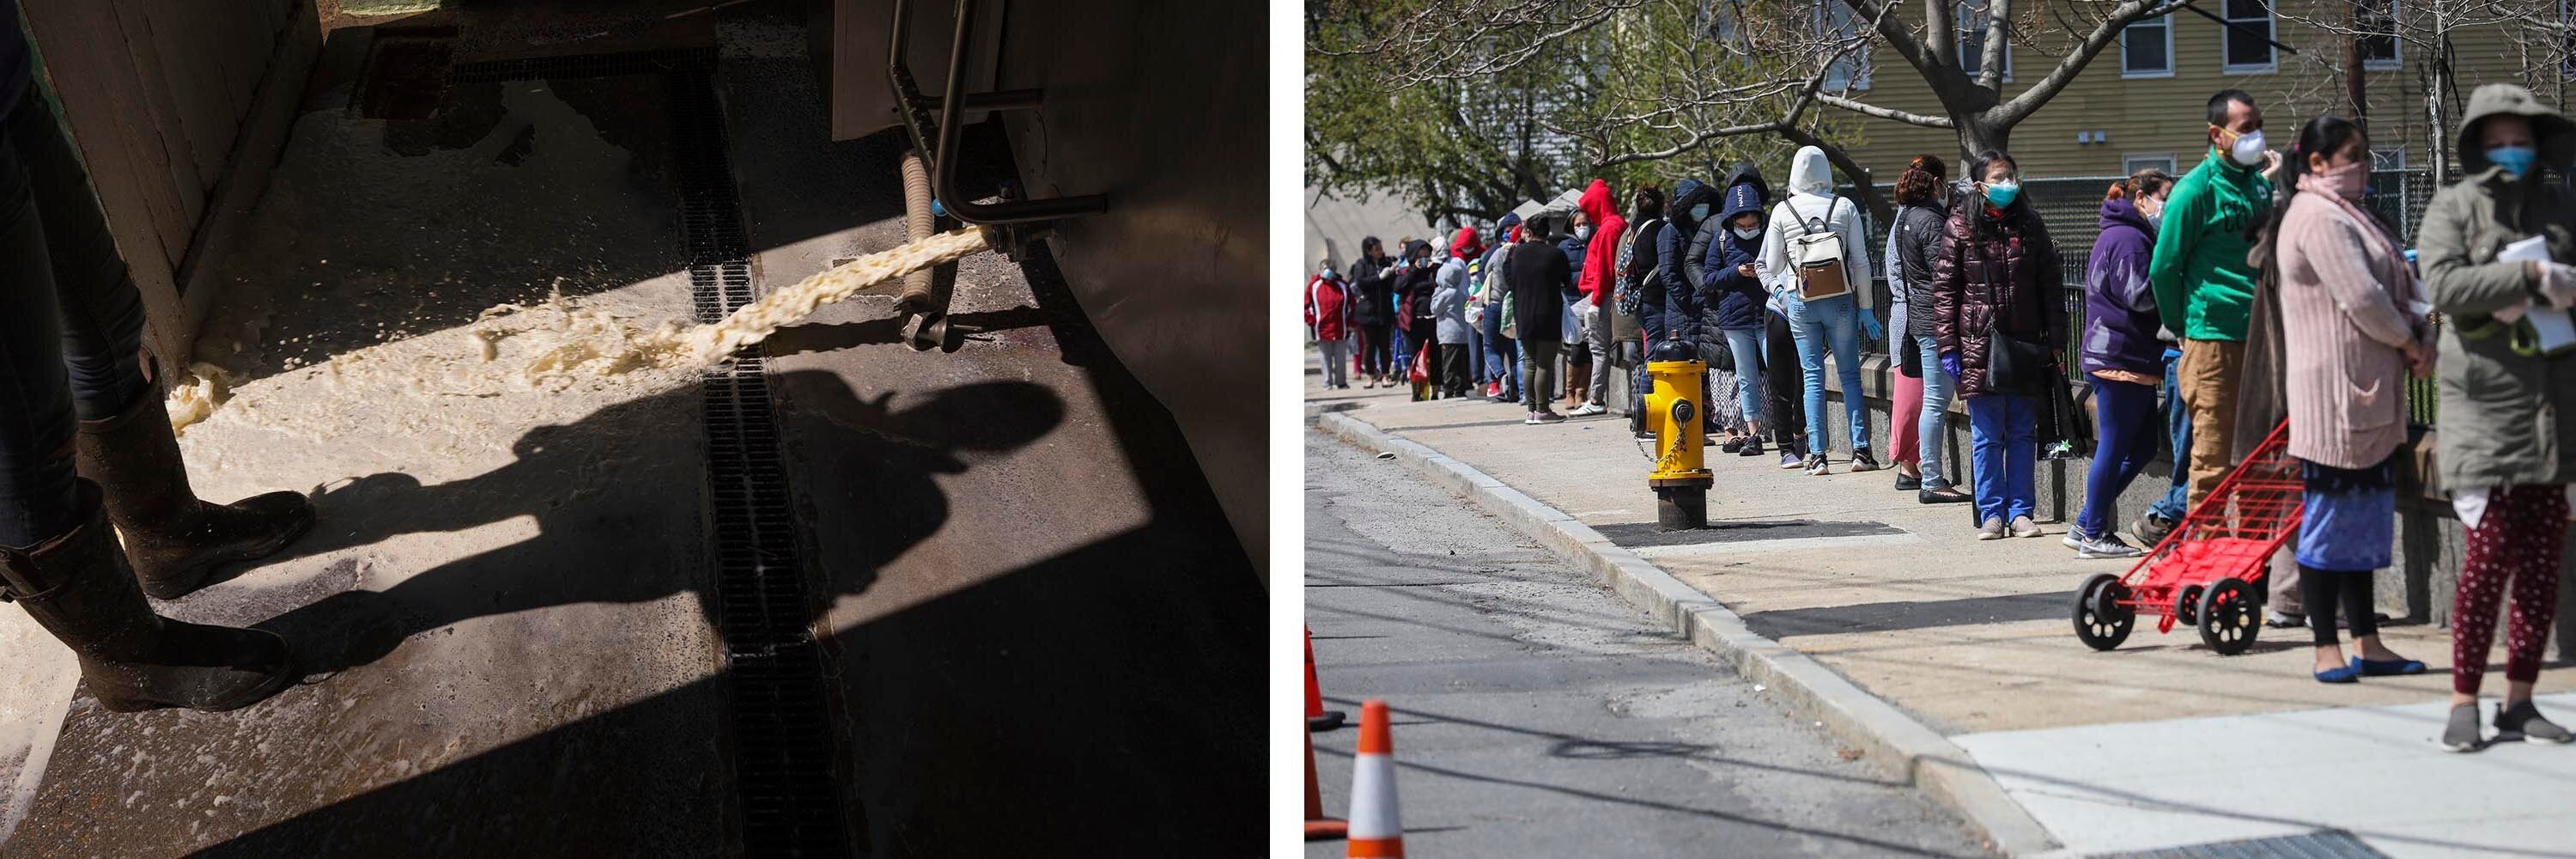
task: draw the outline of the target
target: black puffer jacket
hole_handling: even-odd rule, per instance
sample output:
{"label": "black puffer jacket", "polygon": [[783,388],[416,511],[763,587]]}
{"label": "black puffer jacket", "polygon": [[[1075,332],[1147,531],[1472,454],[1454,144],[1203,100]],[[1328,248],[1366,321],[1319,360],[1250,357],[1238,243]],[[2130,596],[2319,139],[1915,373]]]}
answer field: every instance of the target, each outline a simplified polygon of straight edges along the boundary
{"label": "black puffer jacket", "polygon": [[1907,290],[1905,298],[1907,311],[1906,331],[1915,336],[1935,333],[1933,289],[1934,261],[1939,254],[1939,244],[1948,219],[1947,198],[1951,187],[1944,185],[1933,193],[1931,200],[1905,206],[1896,215],[1894,245],[1896,249],[1898,272]]}
{"label": "black puffer jacket", "polygon": [[1692,217],[1694,207],[1704,205],[1715,207],[1718,189],[1687,178],[1676,184],[1674,199],[1667,208],[1667,221],[1658,244],[1659,277],[1662,281],[1665,336],[1697,345],[1703,340],[1703,309],[1698,287],[1703,275],[1697,269],[1696,248],[1692,241],[1698,235],[1701,221]]}
{"label": "black puffer jacket", "polygon": [[1959,352],[1962,368],[1958,388],[1963,397],[1982,396],[1990,356],[1989,324],[2012,337],[2040,341],[2052,356],[2062,351],[2068,335],[2060,254],[2040,218],[2023,199],[1997,214],[1980,200],[1961,199],[1948,217],[1933,263],[1934,326],[1940,353]]}
{"label": "black puffer jacket", "polygon": [[1364,326],[1388,326],[1393,320],[1393,275],[1397,273],[1396,260],[1391,257],[1381,260],[1373,260],[1364,254],[1352,265],[1351,282],[1358,296],[1351,314],[1353,323]]}

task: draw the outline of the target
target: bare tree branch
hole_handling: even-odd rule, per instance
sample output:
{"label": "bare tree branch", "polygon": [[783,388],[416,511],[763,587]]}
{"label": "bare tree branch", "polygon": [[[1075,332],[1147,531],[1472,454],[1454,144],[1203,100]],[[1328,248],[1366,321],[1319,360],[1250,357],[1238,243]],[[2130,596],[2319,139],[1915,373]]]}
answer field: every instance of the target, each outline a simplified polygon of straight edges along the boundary
{"label": "bare tree branch", "polygon": [[1819,103],[1875,118],[1889,120],[1929,128],[1950,129],[1955,128],[1955,122],[1947,117],[1923,115],[1859,102],[1840,95],[1828,94],[1819,94],[1815,100]]}
{"label": "bare tree branch", "polygon": [[2168,15],[2188,4],[2189,0],[2128,0],[2118,6],[2101,22],[2043,78],[2012,99],[1999,105],[1989,112],[1989,120],[2007,126],[2015,124],[2026,118],[2062,90],[2130,24]]}

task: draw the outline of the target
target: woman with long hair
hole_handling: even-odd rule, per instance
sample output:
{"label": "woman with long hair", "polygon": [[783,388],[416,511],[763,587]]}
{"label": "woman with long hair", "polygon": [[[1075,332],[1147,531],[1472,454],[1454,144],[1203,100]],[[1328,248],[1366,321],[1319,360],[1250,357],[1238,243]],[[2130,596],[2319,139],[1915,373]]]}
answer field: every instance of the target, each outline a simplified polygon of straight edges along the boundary
{"label": "woman with long hair", "polygon": [[2081,369],[2088,374],[2094,396],[2097,444],[2086,478],[2085,504],[2063,542],[2083,558],[2131,558],[2144,551],[2122,540],[2113,528],[2114,507],[2119,496],[2159,454],[2163,428],[2156,402],[2162,381],[2162,345],[2155,333],[2163,325],[2148,282],[2148,266],[2155,240],[2156,218],[2175,178],[2161,170],[2145,169],[2111,185],[2100,208],[2098,236],[2087,265],[2085,329],[2081,337]]}
{"label": "woman with long hair", "polygon": [[1941,461],[1948,409],[1954,395],[1953,378],[1940,370],[1934,320],[1933,263],[1949,212],[1947,165],[1937,155],[1917,155],[1895,183],[1897,207],[1886,253],[1893,305],[1888,343],[1898,363],[1891,414],[1892,461],[1898,472],[1895,488],[1918,493],[1918,502],[1928,504],[1963,503],[1973,499],[1950,485]]}

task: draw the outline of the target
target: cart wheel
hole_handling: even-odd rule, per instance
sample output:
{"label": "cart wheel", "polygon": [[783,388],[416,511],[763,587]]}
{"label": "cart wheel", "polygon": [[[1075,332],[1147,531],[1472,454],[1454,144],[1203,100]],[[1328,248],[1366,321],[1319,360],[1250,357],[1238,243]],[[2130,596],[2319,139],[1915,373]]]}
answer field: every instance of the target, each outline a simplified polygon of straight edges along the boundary
{"label": "cart wheel", "polygon": [[2260,628],[2257,598],[2249,584],[2239,578],[2227,577],[2210,584],[2200,600],[2196,625],[2205,644],[2221,655],[2235,655],[2246,651],[2255,640]]}
{"label": "cart wheel", "polygon": [[2093,577],[2080,589],[2074,611],[2073,621],[2076,634],[2083,643],[2096,650],[2105,651],[2116,648],[2127,638],[2133,627],[2136,615],[2133,607],[2119,605],[2118,601],[2128,596],[2128,589],[2117,574],[2103,573]]}
{"label": "cart wheel", "polygon": [[2185,625],[2197,625],[2197,607],[2204,590],[2200,585],[2189,585],[2178,589],[2173,609],[2173,614],[2178,622]]}

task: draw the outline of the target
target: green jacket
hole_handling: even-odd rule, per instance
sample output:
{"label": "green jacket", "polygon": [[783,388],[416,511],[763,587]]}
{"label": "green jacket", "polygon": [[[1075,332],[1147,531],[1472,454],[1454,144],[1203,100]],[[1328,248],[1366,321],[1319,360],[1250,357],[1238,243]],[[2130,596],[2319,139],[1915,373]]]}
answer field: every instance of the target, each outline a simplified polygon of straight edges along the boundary
{"label": "green jacket", "polygon": [[2576,151],[2576,127],[2520,87],[2490,83],[2474,90],[2463,118],[2456,153],[2466,176],[2431,199],[2418,232],[2419,265],[2433,305],[2449,318],[2441,332],[2437,371],[2439,390],[2439,473],[2443,486],[2457,488],[2576,482],[2576,459],[2561,454],[2576,449],[2576,420],[2560,421],[2559,414],[2576,410],[2576,355],[2556,358],[2516,355],[2505,336],[2462,336],[2462,330],[2478,330],[2493,311],[2527,300],[2544,307],[2526,264],[2493,260],[2503,246],[2534,234],[2542,235],[2554,261],[2576,262],[2576,193],[2538,180],[2538,167],[2518,181],[2487,161],[2474,133],[2479,120],[2506,112],[2531,118],[2541,161],[2566,172]]}
{"label": "green jacket", "polygon": [[2149,264],[2149,283],[2169,329],[2187,339],[2237,341],[2244,338],[2256,270],[2246,259],[2253,246],[2245,233],[2270,211],[2272,190],[2257,170],[2238,166],[2214,148],[2202,162],[2179,180],[2168,197]]}

